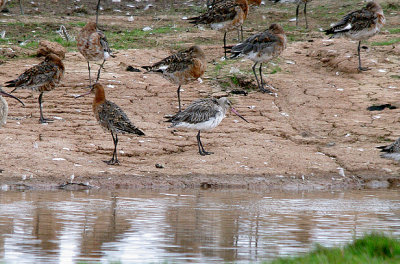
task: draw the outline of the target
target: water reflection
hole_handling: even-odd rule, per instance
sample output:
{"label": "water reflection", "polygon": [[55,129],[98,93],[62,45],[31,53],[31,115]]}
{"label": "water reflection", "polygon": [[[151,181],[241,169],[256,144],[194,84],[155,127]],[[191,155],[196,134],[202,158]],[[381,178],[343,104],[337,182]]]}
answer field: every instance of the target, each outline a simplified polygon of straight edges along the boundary
{"label": "water reflection", "polygon": [[0,258],[8,263],[75,263],[79,261],[96,261],[106,263],[117,260],[123,263],[180,262],[212,263],[231,262],[245,263],[305,252],[316,242],[326,246],[332,246],[345,243],[369,230],[383,230],[400,236],[400,196],[397,190],[371,190],[331,193],[260,193],[244,191],[212,191],[197,190],[164,193],[147,191],[136,191],[36,192],[32,191],[18,192],[0,192]]}

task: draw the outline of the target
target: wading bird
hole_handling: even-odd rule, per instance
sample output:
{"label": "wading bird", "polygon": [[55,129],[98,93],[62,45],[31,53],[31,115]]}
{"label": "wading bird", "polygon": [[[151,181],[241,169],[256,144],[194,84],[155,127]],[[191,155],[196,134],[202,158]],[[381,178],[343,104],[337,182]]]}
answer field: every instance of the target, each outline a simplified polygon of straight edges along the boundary
{"label": "wading bird", "polygon": [[10,97],[15,99],[21,103],[24,107],[24,103],[18,98],[14,96],[3,91],[0,86],[0,128],[4,125],[5,125],[7,121],[8,111],[8,105],[6,101],[3,97],[4,96]]}
{"label": "wading bird", "polygon": [[108,161],[103,161],[110,165],[114,165],[119,164],[117,157],[118,134],[135,134],[141,136],[145,135],[141,130],[132,124],[128,117],[120,107],[114,103],[110,101],[106,100],[104,88],[100,83],[95,83],[92,88],[88,93],[76,97],[79,97],[87,95],[94,91],[95,95],[92,106],[95,118],[103,129],[110,132],[112,136],[114,145],[114,149],[112,158]]}
{"label": "wading bird", "polygon": [[353,40],[358,40],[358,60],[359,64],[358,69],[360,71],[365,71],[370,69],[361,66],[361,59],[360,55],[361,41],[369,38],[373,36],[379,32],[384,25],[386,20],[381,7],[378,3],[374,2],[368,2],[367,6],[359,10],[355,11],[348,14],[340,21],[324,31],[327,35],[332,34],[331,38],[335,38],[343,36],[347,37]]}
{"label": "wading bird", "polygon": [[10,92],[12,93],[19,89],[27,89],[40,92],[39,98],[38,98],[40,113],[40,117],[39,121],[42,123],[46,123],[52,121],[51,119],[47,119],[43,117],[42,106],[42,99],[43,93],[49,91],[53,90],[63,77],[65,69],[62,61],[57,55],[53,54],[48,54],[43,62],[28,69],[17,78],[13,80],[6,82],[6,87],[16,87]]}
{"label": "wading bird", "polygon": [[174,83],[178,86],[177,93],[178,99],[179,111],[181,111],[180,91],[181,85],[184,85],[196,80],[201,77],[204,73],[206,69],[206,58],[204,53],[202,49],[198,46],[193,46],[188,49],[184,51],[179,52],[167,57],[151,66],[143,66],[142,68],[146,69],[149,72],[156,72],[161,73],[163,77]]}
{"label": "wading bird", "polygon": [[189,18],[191,24],[205,24],[210,25],[211,29],[215,30],[224,31],[224,45],[225,59],[226,57],[226,36],[227,32],[232,30],[237,29],[241,26],[247,17],[248,13],[248,4],[246,0],[226,0],[217,2],[205,13],[197,17]]}
{"label": "wading bird", "polygon": [[[232,47],[230,51],[233,55],[232,54],[231,58],[235,58],[239,56],[243,56],[248,59],[252,60],[254,63],[252,69],[256,79],[258,87],[262,92],[273,93],[270,90],[265,88],[265,85],[270,88],[275,89],[270,85],[264,84],[262,76],[262,64],[269,61],[274,58],[280,55],[286,47],[287,39],[282,27],[277,24],[272,24],[267,30],[261,33],[256,34],[250,37],[243,42]],[[260,81],[258,80],[257,75],[255,70],[257,63],[260,63],[259,71],[260,77]]]}
{"label": "wading bird", "polygon": [[213,152],[207,152],[204,148],[200,138],[200,131],[210,130],[218,126],[223,119],[225,118],[226,112],[229,109],[245,121],[248,122],[245,118],[238,114],[236,110],[231,106],[231,102],[225,97],[219,99],[211,98],[203,99],[199,99],[195,101],[191,104],[183,111],[178,113],[169,120],[173,124],[169,127],[184,128],[198,130],[197,139],[199,154],[203,156],[213,154]]}
{"label": "wading bird", "polygon": [[91,86],[90,61],[98,61],[103,60],[98,71],[96,82],[100,79],[100,72],[105,62],[110,56],[115,57],[109,47],[105,34],[101,31],[97,29],[96,23],[92,22],[88,22],[81,30],[77,37],[77,47],[80,53],[84,56],[87,61],[89,74],[89,80]]}

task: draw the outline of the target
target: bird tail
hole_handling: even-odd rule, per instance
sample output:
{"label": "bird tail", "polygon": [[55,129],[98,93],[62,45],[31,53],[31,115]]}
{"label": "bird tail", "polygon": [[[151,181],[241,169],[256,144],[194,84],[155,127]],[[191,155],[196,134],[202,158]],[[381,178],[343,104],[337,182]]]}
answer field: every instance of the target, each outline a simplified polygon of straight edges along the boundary
{"label": "bird tail", "polygon": [[16,90],[21,87],[18,87],[16,86],[17,80],[12,80],[5,83],[6,84],[5,87],[16,87],[9,93],[12,93],[16,91]]}
{"label": "bird tail", "polygon": [[148,71],[144,73],[153,72],[163,73],[163,72],[162,70],[157,68],[153,68],[153,66],[142,66],[140,67],[144,69]]}
{"label": "bird tail", "polygon": [[199,17],[194,17],[186,19],[190,22],[189,23],[197,25],[197,24],[201,23],[201,18],[202,20],[201,16],[197,16]]}
{"label": "bird tail", "polygon": [[386,146],[379,146],[375,148],[382,150],[381,151],[381,152],[385,152],[389,153],[392,152],[390,146],[384,145]]}
{"label": "bird tail", "polygon": [[143,131],[138,128],[134,126],[133,125],[130,129],[129,133],[138,135],[140,136],[144,136],[145,134]]}

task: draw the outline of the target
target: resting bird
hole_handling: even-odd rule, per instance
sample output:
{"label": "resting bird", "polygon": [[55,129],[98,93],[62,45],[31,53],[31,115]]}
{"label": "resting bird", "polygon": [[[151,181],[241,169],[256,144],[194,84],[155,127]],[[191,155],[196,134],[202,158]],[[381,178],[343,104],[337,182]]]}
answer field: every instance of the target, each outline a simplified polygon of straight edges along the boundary
{"label": "resting bird", "polygon": [[381,149],[381,152],[385,152],[380,155],[383,158],[391,159],[396,161],[400,161],[400,138],[398,138],[395,142],[389,145],[385,146],[380,146],[376,148]]}
{"label": "resting bird", "polygon": [[96,82],[100,79],[100,72],[105,62],[110,56],[115,57],[109,47],[109,45],[105,35],[103,32],[97,29],[96,23],[92,22],[88,22],[81,30],[77,37],[77,47],[80,53],[84,56],[87,61],[89,74],[89,81],[91,86],[90,61],[98,61],[103,60],[98,71]]}
{"label": "resting bird", "polygon": [[110,101],[106,100],[105,95],[104,87],[99,83],[95,83],[92,88],[89,92],[83,95],[76,97],[79,97],[90,94],[93,90],[95,93],[95,95],[92,106],[95,118],[103,129],[110,132],[112,136],[114,145],[114,149],[112,158],[108,161],[103,161],[108,164],[111,165],[119,164],[117,157],[118,133],[125,134],[135,134],[140,136],[144,136],[144,132],[132,124],[128,117],[120,107],[114,103]]}
{"label": "resting bird", "polygon": [[[243,56],[248,59],[252,60],[254,64],[252,68],[254,74],[259,88],[262,92],[273,93],[270,90],[265,88],[264,85],[268,86],[270,88],[275,89],[270,85],[264,84],[262,76],[262,63],[267,62],[276,57],[279,56],[286,47],[287,39],[282,27],[277,24],[272,24],[267,30],[261,33],[256,34],[250,37],[243,42],[232,47],[230,51],[233,55],[232,54],[231,58],[235,58],[239,56]],[[258,63],[260,63],[259,71],[261,82],[259,82],[255,69]]]}
{"label": "resting bird", "polygon": [[206,58],[204,53],[202,49],[198,46],[193,46],[188,49],[184,51],[179,52],[167,57],[151,66],[143,66],[142,68],[146,69],[148,72],[152,72],[161,73],[163,77],[172,82],[178,85],[177,94],[178,97],[179,111],[181,111],[180,91],[181,85],[184,85],[196,80],[201,77],[204,73],[206,69]]}
{"label": "resting bird", "polygon": [[197,139],[199,154],[203,156],[213,154],[213,152],[206,152],[200,139],[200,132],[206,130],[210,130],[214,128],[219,125],[221,121],[225,118],[226,112],[229,108],[237,115],[245,121],[248,122],[245,118],[238,114],[236,110],[231,107],[231,102],[225,97],[219,99],[211,98],[203,99],[199,99],[195,101],[191,104],[183,111],[178,113],[169,120],[173,124],[169,127],[193,129],[198,130]]}
{"label": "resting bird", "polygon": [[335,38],[343,36],[347,37],[353,40],[358,40],[358,58],[359,62],[358,71],[364,71],[369,70],[369,68],[365,68],[361,66],[361,60],[360,53],[361,41],[369,38],[373,36],[379,32],[384,25],[386,20],[381,7],[378,3],[374,2],[368,2],[367,6],[359,10],[355,11],[348,14],[340,21],[324,31],[327,35],[332,34],[331,38]]}
{"label": "resting bird", "polygon": [[4,125],[5,125],[7,121],[8,111],[8,106],[7,101],[2,97],[5,96],[10,97],[18,101],[24,106],[24,103],[18,98],[14,96],[3,91],[0,86],[0,128]]}
{"label": "resting bird", "polygon": [[226,36],[227,32],[232,30],[237,29],[241,26],[247,17],[248,13],[248,4],[246,0],[226,0],[217,2],[205,13],[197,17],[189,18],[191,24],[205,24],[210,25],[211,29],[215,30],[224,31],[224,43],[225,59],[226,57]]}
{"label": "resting bird", "polygon": [[48,54],[43,62],[30,68],[23,73],[16,79],[6,82],[6,87],[14,87],[16,88],[10,92],[12,93],[19,89],[27,89],[40,92],[39,98],[38,99],[40,111],[40,117],[39,121],[42,123],[46,123],[52,121],[51,119],[47,119],[43,117],[42,106],[42,99],[43,93],[49,91],[53,90],[63,77],[65,69],[62,61],[57,55],[53,54]]}

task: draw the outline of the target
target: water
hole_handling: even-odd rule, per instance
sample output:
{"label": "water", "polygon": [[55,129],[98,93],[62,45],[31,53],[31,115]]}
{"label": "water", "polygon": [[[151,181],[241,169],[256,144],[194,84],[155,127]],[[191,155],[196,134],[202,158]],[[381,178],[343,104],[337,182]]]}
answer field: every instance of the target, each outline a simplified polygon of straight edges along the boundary
{"label": "water", "polygon": [[216,263],[233,262],[240,263],[259,262],[277,257],[307,252],[316,242],[326,246],[342,245],[367,231],[379,230],[400,236],[400,192],[396,190],[371,190],[317,193],[252,192],[240,190],[203,190],[156,192],[152,191],[119,191],[87,191],[75,192],[65,191],[43,192],[32,191],[18,192],[9,191],[0,193],[0,259],[8,263],[77,263],[78,261],[108,263],[115,260],[121,263],[158,263],[166,261],[170,263]]}

